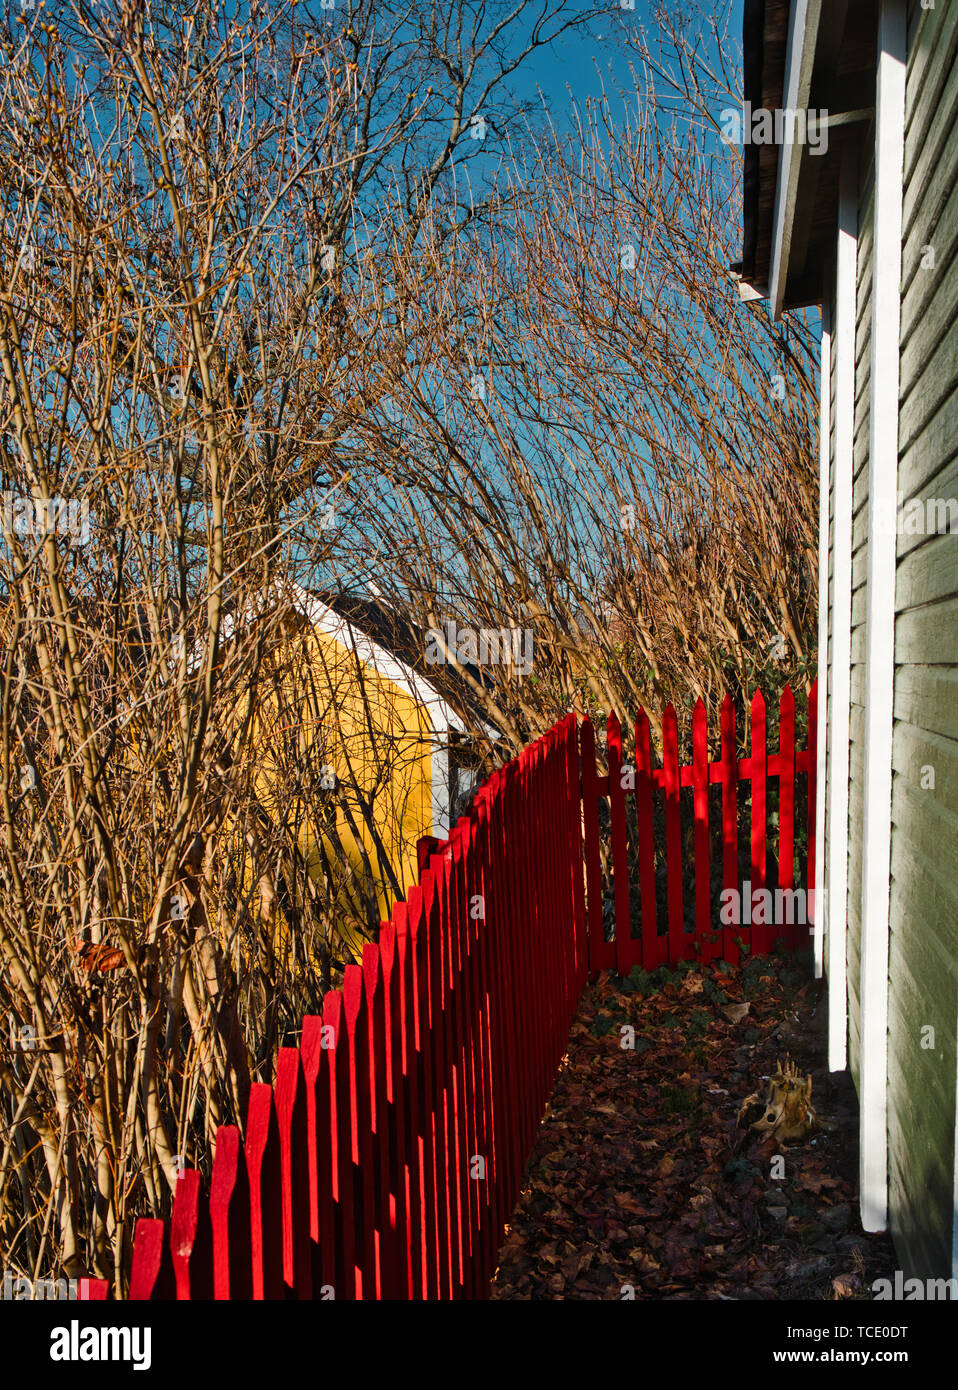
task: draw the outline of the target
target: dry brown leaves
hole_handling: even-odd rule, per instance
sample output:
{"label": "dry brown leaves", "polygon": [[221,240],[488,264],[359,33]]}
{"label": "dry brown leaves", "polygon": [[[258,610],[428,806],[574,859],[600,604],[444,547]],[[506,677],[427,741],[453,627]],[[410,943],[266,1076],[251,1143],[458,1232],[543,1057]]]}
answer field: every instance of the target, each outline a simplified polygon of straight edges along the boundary
{"label": "dry brown leaves", "polygon": [[[586,990],[571,1032],[570,1044],[503,1248],[492,1297],[499,1299],[709,1299],[870,1298],[870,1282],[895,1268],[889,1240],[861,1232],[857,1206],[857,1110],[849,1082],[828,1074],[823,1039],[825,1006],[820,987],[793,958],[764,957],[735,968],[715,964],[620,978],[604,973]],[[788,1147],[735,1127],[742,1096],[766,1083],[785,1049],[811,1074],[828,1128]]]}

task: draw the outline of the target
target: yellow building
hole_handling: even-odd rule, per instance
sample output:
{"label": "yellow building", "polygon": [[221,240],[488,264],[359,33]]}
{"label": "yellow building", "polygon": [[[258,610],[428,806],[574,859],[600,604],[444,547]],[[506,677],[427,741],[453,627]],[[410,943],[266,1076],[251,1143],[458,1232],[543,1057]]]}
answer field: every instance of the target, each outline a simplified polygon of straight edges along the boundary
{"label": "yellow building", "polygon": [[[480,749],[466,730],[482,726],[464,688],[455,708],[425,673],[425,643],[399,614],[380,602],[349,595],[320,595],[290,584],[280,599],[282,640],[268,662],[269,695],[259,701],[257,800],[273,824],[285,823],[307,861],[311,878],[336,899],[339,933],[354,947],[365,929],[389,915],[392,903],[418,881],[417,842],[423,836],[445,837],[479,777]],[[445,685],[460,683],[447,667],[442,673]]]}

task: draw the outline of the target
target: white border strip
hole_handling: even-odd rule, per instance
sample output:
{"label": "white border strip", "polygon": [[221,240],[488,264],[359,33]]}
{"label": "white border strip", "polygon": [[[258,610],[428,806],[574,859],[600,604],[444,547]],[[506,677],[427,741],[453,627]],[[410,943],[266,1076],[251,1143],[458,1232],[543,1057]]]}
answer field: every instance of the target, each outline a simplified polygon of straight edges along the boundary
{"label": "white border strip", "polygon": [[832,687],[829,700],[830,773],[827,791],[828,820],[827,883],[829,925],[827,963],[829,1011],[829,1068],[837,1072],[847,1067],[847,989],[846,972],[849,732],[850,717],[852,516],[858,223],[857,162],[853,155],[845,155],[841,171],[835,296],[836,306],[831,344],[835,355],[835,379],[833,511]]}
{"label": "white border strip", "polygon": [[897,546],[896,503],[898,469],[901,253],[907,39],[905,0],[883,0],[879,20],[876,107],[875,189],[870,386],[864,793],[862,885],[860,1151],[862,1224],[866,1231],[882,1231],[887,1223],[887,1082],[888,962],[894,672],[894,625]]}
{"label": "white border strip", "polygon": [[825,821],[828,723],[829,535],[831,412],[831,330],[830,309],[827,303],[822,308],[820,367],[820,466],[819,556],[818,689],[815,827],[816,831],[816,875],[814,885],[813,945],[815,979],[821,979],[823,972],[824,944],[827,927],[827,899],[825,891]]}

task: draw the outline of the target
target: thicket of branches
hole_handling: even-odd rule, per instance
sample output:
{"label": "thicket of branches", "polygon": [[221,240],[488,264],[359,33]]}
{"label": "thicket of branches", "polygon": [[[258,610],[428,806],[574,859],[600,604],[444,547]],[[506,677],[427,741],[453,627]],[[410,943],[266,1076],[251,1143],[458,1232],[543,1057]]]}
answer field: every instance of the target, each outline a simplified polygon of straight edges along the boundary
{"label": "thicket of branches", "polygon": [[[293,6],[121,2],[25,11],[4,35],[0,85],[2,237],[0,466],[5,494],[2,599],[0,946],[0,1241],[5,1266],[122,1277],[135,1213],[166,1210],[179,1162],[206,1164],[216,1124],[243,1118],[250,1079],[270,1073],[275,1050],[330,984],[338,950],[335,882],[306,862],[330,819],[321,745],[306,750],[296,735],[310,696],[281,626],[283,586],[298,565],[319,574],[345,544],[326,523],[334,490],[356,458],[366,479],[379,476],[377,461],[361,454],[357,421],[438,351],[416,287],[420,239],[434,245],[482,210],[478,182],[465,203],[447,177],[455,156],[462,176],[475,148],[469,122],[481,107],[506,138],[514,112],[502,83],[514,60],[567,25],[566,6],[503,8],[355,5],[326,12]],[[374,545],[350,556],[352,583],[380,564]]]}
{"label": "thicket of branches", "polygon": [[401,451],[422,463],[421,480],[393,472],[392,509],[375,509],[385,543],[393,538],[396,600],[411,601],[425,623],[451,614],[463,625],[528,627],[535,635],[536,666],[531,680],[498,679],[487,697],[491,716],[518,741],[547,727],[570,705],[634,712],[639,703],[656,719],[667,700],[687,709],[701,696],[715,709],[727,689],[742,702],[760,685],[772,696],[789,680],[800,690],[814,677],[816,611],[816,333],[803,316],[775,325],[764,308],[743,305],[728,266],[737,257],[740,213],[737,159],[715,136],[715,112],[735,100],[693,36],[666,22],[657,44],[638,43],[639,75],[630,91],[607,95],[579,113],[571,134],[538,135],[517,157],[503,186],[494,229],[467,229],[456,243],[454,268],[438,280],[431,311],[450,336],[448,360],[409,387],[402,408],[403,436],[380,414],[380,457]]}
{"label": "thicket of branches", "polygon": [[[379,594],[410,626],[528,627],[536,640],[532,675],[499,666],[459,676],[510,752],[572,704],[631,709],[747,688],[764,664],[773,678],[803,677],[813,656],[812,338],[801,322],[785,329],[742,307],[726,270],[737,249],[736,173],[699,118],[671,127],[656,92],[678,79],[685,111],[704,112],[703,68],[684,30],[668,40],[679,61],[668,78],[637,40],[635,89],[595,104],[565,133],[509,97],[509,76],[534,50],[589,17],[566,3],[379,7],[67,0],[53,19],[39,6],[2,34],[0,189],[0,469],[4,484],[0,698],[0,1257],[26,1274],[97,1272],[121,1285],[135,1215],[166,1212],[179,1162],[205,1167],[217,1124],[244,1121],[246,1092],[335,979],[344,954],[343,893],[361,919],[363,894],[335,843],[323,739],[303,733],[335,718],[336,694],[319,694],[287,625],[289,581]],[[388,738],[376,782],[390,780]]]}

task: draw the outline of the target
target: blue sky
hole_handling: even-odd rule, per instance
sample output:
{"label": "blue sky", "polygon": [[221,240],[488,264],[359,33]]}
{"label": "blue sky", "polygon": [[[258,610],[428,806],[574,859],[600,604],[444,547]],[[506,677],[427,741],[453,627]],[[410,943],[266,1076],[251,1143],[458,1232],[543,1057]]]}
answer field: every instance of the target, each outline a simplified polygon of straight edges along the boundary
{"label": "blue sky", "polygon": [[[612,128],[627,119],[634,129],[642,123],[637,110],[647,81],[641,65],[640,42],[644,34],[653,55],[663,57],[665,69],[675,69],[674,54],[667,44],[663,51],[656,16],[660,0],[634,0],[635,10],[621,9],[620,0],[599,0],[607,8],[585,29],[566,32],[525,59],[522,68],[508,78],[508,90],[513,103],[517,97],[530,105],[530,126],[539,136],[550,123],[558,135],[573,134],[573,111],[584,112],[606,96]],[[729,44],[725,62],[727,89],[741,92],[741,43],[744,0],[668,0],[668,14],[683,8],[690,17],[689,34],[704,33],[708,38],[701,51],[705,63],[717,67],[716,44],[708,31],[709,21],[726,22]],[[493,138],[481,151],[467,141],[459,145],[453,161],[467,164],[478,178],[494,175],[497,166],[508,166],[517,149]],[[681,142],[685,117],[693,114],[688,103],[669,92],[666,81],[656,79],[656,108],[663,131],[675,122],[675,134]],[[730,101],[727,94],[711,102],[716,131],[706,138],[705,147],[720,150],[717,128]],[[559,0],[542,0],[534,14],[555,13]],[[495,118],[495,106],[505,103],[505,92],[501,90],[488,113]],[[596,8],[575,0],[580,12]]]}
{"label": "blue sky", "polygon": [[[554,116],[559,117],[566,111],[571,99],[581,102],[601,94],[603,77],[608,90],[623,86],[627,91],[633,82],[628,67],[634,56],[623,39],[627,33],[644,27],[654,34],[655,0],[634,0],[635,10],[621,9],[616,1],[608,6],[608,22],[598,21],[596,41],[586,40],[580,35],[564,36],[531,59],[516,87],[524,95],[534,96],[538,85],[547,96]],[[744,0],[731,0],[731,30],[738,43],[741,39]],[[703,0],[703,4],[714,13],[724,12],[727,7],[725,0],[720,0],[711,7]]]}

